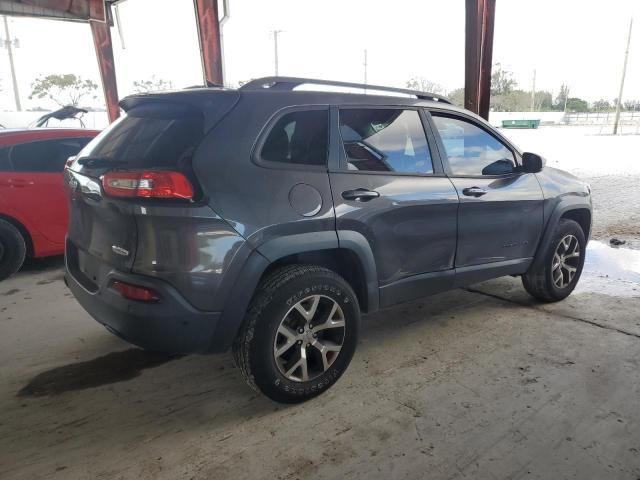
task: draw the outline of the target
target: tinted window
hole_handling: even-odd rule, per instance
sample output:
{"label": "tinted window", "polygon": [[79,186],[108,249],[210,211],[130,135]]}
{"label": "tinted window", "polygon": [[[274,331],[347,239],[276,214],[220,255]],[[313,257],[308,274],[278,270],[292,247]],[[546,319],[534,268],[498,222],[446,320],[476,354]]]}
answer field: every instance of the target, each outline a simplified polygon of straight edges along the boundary
{"label": "tinted window", "polygon": [[512,173],[515,169],[515,161],[512,151],[494,137],[474,124],[460,119],[433,115],[433,119],[442,139],[452,173],[456,175],[498,175]]}
{"label": "tinted window", "polygon": [[311,111],[297,111],[286,114],[279,119],[269,133],[261,150],[261,158],[265,161],[306,165],[322,165],[326,164],[328,137],[328,110],[313,110]]}
{"label": "tinted window", "polygon": [[9,160],[9,149],[10,148],[6,147],[4,148],[0,148],[0,172],[5,171],[11,171],[12,169]]}
{"label": "tinted window", "polygon": [[92,141],[82,152],[82,158],[89,156],[131,168],[146,168],[153,167],[168,168],[183,167],[189,161],[203,135],[203,119],[200,111],[178,104],[170,106],[153,105],[134,108],[111,125]]}
{"label": "tinted window", "polygon": [[347,159],[347,165],[350,170],[383,171],[427,174],[434,172],[431,157],[422,123],[418,112],[414,110],[386,109],[346,109],[340,111],[340,130]]}
{"label": "tinted window", "polygon": [[11,148],[10,161],[15,171],[26,172],[24,171],[39,172],[62,172],[68,157],[76,155],[90,140],[89,138],[67,138],[60,139],[37,141],[16,145]]}

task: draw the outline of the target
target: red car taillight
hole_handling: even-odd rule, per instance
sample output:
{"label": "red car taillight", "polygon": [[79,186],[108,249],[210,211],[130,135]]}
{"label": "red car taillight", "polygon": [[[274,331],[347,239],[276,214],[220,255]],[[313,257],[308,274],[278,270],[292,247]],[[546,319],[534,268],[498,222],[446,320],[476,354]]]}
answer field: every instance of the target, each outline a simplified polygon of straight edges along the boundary
{"label": "red car taillight", "polygon": [[184,199],[193,199],[193,188],[191,183],[184,174],[178,172],[158,171],[123,172],[115,171],[109,172],[102,176],[102,184],[106,194],[114,197],[145,198]]}
{"label": "red car taillight", "polygon": [[160,300],[160,295],[155,290],[148,288],[123,282],[119,281],[114,281],[111,286],[124,297],[131,300],[146,302],[156,302]]}

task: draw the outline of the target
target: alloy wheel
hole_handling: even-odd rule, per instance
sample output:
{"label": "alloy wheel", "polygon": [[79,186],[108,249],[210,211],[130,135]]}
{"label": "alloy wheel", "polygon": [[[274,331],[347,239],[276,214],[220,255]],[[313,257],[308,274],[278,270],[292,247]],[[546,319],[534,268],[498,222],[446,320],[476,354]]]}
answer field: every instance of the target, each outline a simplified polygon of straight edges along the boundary
{"label": "alloy wheel", "polygon": [[320,295],[312,295],[301,300],[291,307],[282,319],[276,333],[273,349],[274,359],[279,370],[289,381],[304,382],[315,379],[329,369],[338,357],[342,348],[345,337],[345,321],[344,312],[337,302],[328,296]]}
{"label": "alloy wheel", "polygon": [[581,254],[578,239],[573,235],[566,235],[559,243],[555,251],[552,261],[552,279],[556,287],[561,289],[566,287],[571,283],[574,278],[578,268]]}

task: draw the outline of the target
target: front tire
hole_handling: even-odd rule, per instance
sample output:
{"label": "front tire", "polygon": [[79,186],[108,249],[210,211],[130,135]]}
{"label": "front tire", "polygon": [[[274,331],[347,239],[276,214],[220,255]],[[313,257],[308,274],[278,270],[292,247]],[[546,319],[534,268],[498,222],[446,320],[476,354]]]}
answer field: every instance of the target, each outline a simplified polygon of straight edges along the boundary
{"label": "front tire", "polygon": [[291,265],[277,270],[262,281],[249,307],[246,318],[233,346],[234,358],[248,384],[274,401],[285,403],[303,402],[320,394],[332,386],[346,370],[355,351],[360,323],[360,311],[356,296],[347,282],[333,271],[321,267],[309,265]]}
{"label": "front tire", "polygon": [[586,240],[583,230],[577,222],[569,219],[561,219],[555,231],[554,236],[545,252],[538,252],[543,258],[534,260],[534,264],[522,278],[523,285],[527,292],[537,299],[546,302],[556,302],[564,299],[574,290],[580,277],[584,265],[586,249]]}
{"label": "front tire", "polygon": [[26,243],[20,231],[12,224],[4,220],[0,219],[0,281],[4,280],[19,270],[23,263],[26,255]]}

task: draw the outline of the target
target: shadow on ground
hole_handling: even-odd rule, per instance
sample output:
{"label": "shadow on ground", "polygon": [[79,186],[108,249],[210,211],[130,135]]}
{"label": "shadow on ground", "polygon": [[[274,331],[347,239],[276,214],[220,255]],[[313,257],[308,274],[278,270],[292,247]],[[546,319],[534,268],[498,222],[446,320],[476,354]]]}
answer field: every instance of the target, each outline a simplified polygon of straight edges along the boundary
{"label": "shadow on ground", "polygon": [[51,395],[57,395],[68,391],[81,390],[132,379],[140,375],[142,370],[159,366],[182,356],[157,353],[134,348],[123,351],[115,352],[88,361],[66,365],[43,372],[34,377],[27,385],[18,392],[18,397],[39,397]]}
{"label": "shadow on ground", "polygon": [[42,272],[50,270],[59,269],[64,267],[64,256],[60,255],[61,256],[54,256],[42,258],[27,258],[21,268],[19,273],[26,273],[31,272],[35,273]]}

